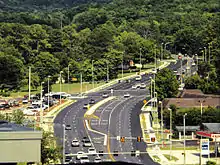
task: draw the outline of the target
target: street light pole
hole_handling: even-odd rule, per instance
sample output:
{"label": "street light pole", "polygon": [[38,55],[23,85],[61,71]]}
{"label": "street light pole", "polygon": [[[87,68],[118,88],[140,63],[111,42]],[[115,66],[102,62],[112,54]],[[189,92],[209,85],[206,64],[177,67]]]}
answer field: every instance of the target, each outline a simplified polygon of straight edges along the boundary
{"label": "street light pole", "polygon": [[92,60],[92,83],[94,89],[94,60]]}
{"label": "street light pole", "polygon": [[[164,49],[166,53],[166,45],[170,44],[172,42],[169,42],[165,43]],[[164,54],[165,54],[165,53],[164,52]]]}
{"label": "street light pole", "polygon": [[50,99],[49,92],[49,80],[51,76],[48,76],[48,112],[49,110],[49,97]]}
{"label": "street light pole", "polygon": [[68,64],[68,94],[69,92],[69,80],[70,76],[69,74],[70,70],[69,72],[70,69],[69,68],[71,64]]}
{"label": "street light pole", "polygon": [[82,96],[82,73],[80,73],[80,88],[81,98]]}
{"label": "street light pole", "polygon": [[172,145],[172,140],[171,142],[172,136],[172,109],[168,108],[168,109],[170,112],[170,161],[171,159]]}
{"label": "street light pole", "polygon": [[63,164],[65,164],[65,124],[63,124]]}
{"label": "street light pole", "polygon": [[43,115],[42,102],[43,101],[42,98],[43,86],[42,86],[44,83],[45,82],[41,82],[41,88],[40,99],[41,103],[40,101],[40,124],[42,128],[43,120]]}
{"label": "street light pole", "polygon": [[155,96],[155,102],[156,100],[155,105],[156,103],[155,107],[156,105],[157,115],[157,135],[159,135],[159,130],[158,127],[159,121],[158,117],[159,119],[158,114],[159,114],[158,111],[157,96],[157,92],[154,92]]}
{"label": "street light pole", "polygon": [[163,146],[163,105],[162,101],[159,101],[159,104],[161,104],[161,134],[162,144],[162,148]]}
{"label": "street light pole", "polygon": [[205,58],[205,62],[207,62],[206,51],[206,47],[204,47],[205,51],[204,50]]}
{"label": "street light pole", "polygon": [[107,63],[107,83],[109,80],[109,71],[108,60]]}
{"label": "street light pole", "polygon": [[61,76],[62,72],[61,70],[60,73],[60,105],[61,103],[61,95],[62,87],[61,89],[62,79],[62,74]]}
{"label": "street light pole", "polygon": [[123,60],[124,57],[123,57],[125,53],[125,50],[122,54],[122,79],[123,77],[123,62],[124,58]]}
{"label": "street light pole", "polygon": [[141,60],[141,52],[142,48],[140,48],[140,72],[141,74],[141,69],[142,65]]}
{"label": "street light pole", "polygon": [[31,98],[31,66],[29,66],[29,102]]}
{"label": "street light pole", "polygon": [[186,161],[186,155],[185,148],[186,144],[185,135],[185,118],[187,114],[186,112],[183,117],[184,131],[184,165],[185,165]]}

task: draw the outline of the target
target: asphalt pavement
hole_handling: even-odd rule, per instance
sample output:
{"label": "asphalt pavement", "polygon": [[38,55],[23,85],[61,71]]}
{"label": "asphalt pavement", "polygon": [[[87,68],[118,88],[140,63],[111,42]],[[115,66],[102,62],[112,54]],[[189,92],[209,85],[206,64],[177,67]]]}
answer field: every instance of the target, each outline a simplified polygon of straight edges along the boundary
{"label": "asphalt pavement", "polygon": [[[63,139],[63,134],[64,130],[62,124],[71,125],[71,130],[65,130],[65,140],[65,152],[75,154],[79,151],[88,152],[88,147],[82,147],[82,143],[80,141],[80,147],[71,147],[71,141],[76,138],[81,141],[83,137],[88,137],[92,140],[92,144],[96,149],[97,152],[102,151],[107,152],[111,152],[115,150],[119,152],[129,152],[135,150],[146,151],[146,144],[143,142],[137,142],[136,137],[141,135],[141,130],[140,126],[139,117],[140,110],[143,104],[143,101],[149,93],[149,90],[143,89],[132,89],[132,85],[139,83],[145,82],[146,84],[149,83],[151,74],[142,76],[142,81],[139,82],[134,79],[130,79],[130,82],[124,81],[120,83],[116,84],[101,91],[88,94],[88,98],[82,99],[78,99],[78,101],[67,107],[58,114],[54,121],[54,131],[55,135],[58,139],[58,144],[62,145]],[[83,116],[87,109],[83,109],[83,105],[88,103],[91,98],[92,98],[97,102],[103,99],[102,96],[103,93],[106,93],[110,95],[116,96],[116,99],[112,100],[101,106],[96,110],[95,114],[101,118],[99,120],[95,119],[90,119],[90,124],[92,128],[101,132],[109,135],[108,146],[103,145],[104,141],[104,137],[102,135],[91,132],[88,132],[85,126],[85,122]],[[147,154],[142,155],[139,157],[133,157],[129,154],[120,155],[118,156],[107,155],[102,157],[102,160],[110,160],[114,159],[117,161],[123,161],[144,164],[155,164]],[[167,67],[174,70],[180,68],[180,60],[176,63],[172,63]],[[121,142],[117,140],[117,136],[125,137],[125,142]],[[124,98],[124,93],[130,93],[130,98]],[[94,161],[94,156],[90,156],[90,161]],[[75,157],[73,157],[72,161],[75,162]],[[183,61],[183,65],[186,65],[185,61]],[[113,89],[113,93],[111,93],[111,89]],[[126,137],[131,138],[126,140]]]}

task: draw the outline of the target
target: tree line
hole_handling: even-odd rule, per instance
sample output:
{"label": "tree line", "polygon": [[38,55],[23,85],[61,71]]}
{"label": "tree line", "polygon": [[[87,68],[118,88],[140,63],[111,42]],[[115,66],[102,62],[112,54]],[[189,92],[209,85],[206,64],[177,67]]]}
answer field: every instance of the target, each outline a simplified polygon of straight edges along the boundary
{"label": "tree line", "polygon": [[63,76],[67,81],[67,69],[69,64],[70,78],[82,73],[84,81],[90,81],[92,78],[92,60],[94,63],[94,81],[106,80],[107,65],[110,68],[109,73],[110,79],[115,78],[119,72],[119,68],[123,60],[124,65],[128,65],[131,60],[139,64],[139,57],[141,52],[143,64],[153,62],[155,54],[160,59],[162,54],[166,59],[171,54],[175,54],[179,53],[191,55],[197,54],[200,58],[202,55],[202,51],[211,42],[211,64],[218,71],[216,75],[218,82],[220,75],[218,62],[220,49],[219,36],[219,9],[218,2],[214,0],[203,1],[199,0],[193,1],[182,0],[174,1],[166,1],[140,0],[136,1],[126,0],[121,0],[102,3],[87,3],[79,4],[71,8],[59,9],[49,11],[39,10],[32,12],[28,11],[12,12],[6,9],[0,13],[0,78],[1,90],[9,89],[12,90],[17,90],[28,83],[28,67],[32,68],[33,81],[32,86],[36,87],[50,75],[51,77],[51,83],[55,83],[59,75],[59,71],[63,71]]}

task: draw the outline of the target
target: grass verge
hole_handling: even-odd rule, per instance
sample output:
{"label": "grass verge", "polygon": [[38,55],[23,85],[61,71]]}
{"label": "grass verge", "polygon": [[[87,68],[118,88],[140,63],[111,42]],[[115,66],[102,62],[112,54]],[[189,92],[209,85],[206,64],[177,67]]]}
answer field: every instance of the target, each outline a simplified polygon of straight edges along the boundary
{"label": "grass verge", "polygon": [[154,155],[152,156],[155,162],[160,162],[161,161],[159,157],[156,155]]}
{"label": "grass verge", "polygon": [[[199,148],[195,146],[191,146],[189,147],[185,147],[186,150],[196,150]],[[182,147],[178,147],[172,146],[172,150],[184,150],[184,148]],[[162,147],[159,149],[164,150],[170,150],[170,146],[165,144],[166,146],[162,148]]]}
{"label": "grass verge", "polygon": [[171,158],[169,154],[162,154],[170,161],[175,161],[180,160],[176,157],[171,155]]}

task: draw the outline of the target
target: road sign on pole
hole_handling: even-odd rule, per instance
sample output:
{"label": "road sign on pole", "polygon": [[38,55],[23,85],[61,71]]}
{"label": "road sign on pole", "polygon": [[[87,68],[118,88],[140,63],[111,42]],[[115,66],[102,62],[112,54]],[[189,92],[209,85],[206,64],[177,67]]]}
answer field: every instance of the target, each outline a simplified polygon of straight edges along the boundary
{"label": "road sign on pole", "polygon": [[209,139],[201,139],[200,143],[201,145],[201,154],[204,155],[209,155]]}

